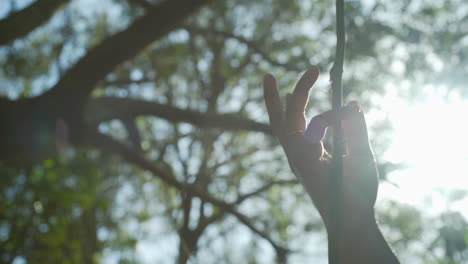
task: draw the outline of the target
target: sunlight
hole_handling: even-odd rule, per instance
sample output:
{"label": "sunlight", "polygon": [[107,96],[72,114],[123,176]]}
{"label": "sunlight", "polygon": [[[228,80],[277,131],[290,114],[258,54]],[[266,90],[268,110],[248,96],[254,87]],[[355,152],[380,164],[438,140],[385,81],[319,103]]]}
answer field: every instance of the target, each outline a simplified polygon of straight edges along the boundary
{"label": "sunlight", "polygon": [[385,160],[393,162],[407,162],[411,168],[390,173],[390,180],[397,185],[397,189],[386,186],[382,189],[384,197],[395,199],[403,202],[415,204],[430,200],[433,208],[437,211],[443,210],[448,206],[446,200],[437,202],[437,194],[441,192],[449,192],[455,190],[468,190],[468,123],[464,115],[468,112],[468,102],[457,97],[444,100],[442,96],[433,93],[423,102],[412,105],[407,105],[395,102],[389,112],[394,131],[392,144],[385,155]]}

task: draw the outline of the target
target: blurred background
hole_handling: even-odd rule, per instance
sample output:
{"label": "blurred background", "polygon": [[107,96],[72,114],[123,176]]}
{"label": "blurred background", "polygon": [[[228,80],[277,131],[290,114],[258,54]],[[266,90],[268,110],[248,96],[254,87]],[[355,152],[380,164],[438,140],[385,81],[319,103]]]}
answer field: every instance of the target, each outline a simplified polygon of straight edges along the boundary
{"label": "blurred background", "polygon": [[[261,84],[264,73],[273,73],[279,81],[281,95],[293,90],[296,79],[311,65],[318,65],[322,73],[310,96],[308,117],[331,108],[329,72],[333,61],[336,40],[334,0],[239,0],[235,1],[177,0],[2,0],[0,4],[0,176],[0,263],[205,263],[327,263],[326,233],[317,212],[301,186],[297,183],[277,142],[270,133]],[[366,112],[381,179],[377,208],[379,222],[385,236],[403,263],[468,263],[468,126],[466,120],[468,109],[468,1],[415,0],[389,1],[345,1],[346,49],[344,72],[344,101],[359,100]]]}

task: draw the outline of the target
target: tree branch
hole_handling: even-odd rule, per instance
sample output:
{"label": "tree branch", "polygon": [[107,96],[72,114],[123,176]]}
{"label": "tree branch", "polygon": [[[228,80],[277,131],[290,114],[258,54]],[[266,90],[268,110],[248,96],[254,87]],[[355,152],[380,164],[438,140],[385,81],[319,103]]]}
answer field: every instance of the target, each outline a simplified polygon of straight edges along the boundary
{"label": "tree branch", "polygon": [[18,38],[23,37],[38,27],[46,22],[63,6],[71,0],[38,0],[27,7],[10,15],[0,21],[0,45],[5,45]]}
{"label": "tree branch", "polygon": [[256,190],[246,194],[240,195],[235,202],[235,204],[239,204],[243,202],[245,200],[249,198],[257,195],[261,193],[266,191],[272,187],[278,185],[283,185],[296,184],[299,182],[296,180],[280,180],[276,181],[272,181],[261,187],[260,187]]}
{"label": "tree branch", "polygon": [[260,48],[258,44],[251,40],[249,40],[241,36],[239,36],[229,32],[222,31],[211,29],[207,29],[191,26],[185,26],[184,28],[188,31],[197,34],[213,34],[221,36],[227,38],[234,39],[244,44],[255,53],[259,55],[266,61],[272,65],[285,68],[289,70],[298,71],[302,71],[303,69],[294,64],[290,63],[281,63],[273,59],[265,52]]}
{"label": "tree branch", "polygon": [[192,110],[182,109],[172,106],[141,100],[122,98],[105,97],[90,100],[85,111],[85,116],[89,124],[96,125],[100,122],[116,119],[131,115],[135,116],[142,115],[153,115],[175,123],[178,122],[186,122],[201,127],[216,127],[229,130],[245,130],[261,132],[271,135],[271,130],[269,125],[257,122],[244,118],[238,116],[234,114],[210,114]]}
{"label": "tree branch", "polygon": [[156,81],[155,79],[145,78],[146,79],[136,80],[126,79],[122,79],[110,81],[103,81],[101,84],[105,86],[126,86],[134,84],[138,85],[143,84],[151,83],[155,83]]}
{"label": "tree branch", "polygon": [[142,7],[142,8],[149,9],[153,7],[153,4],[150,3],[145,0],[132,0],[129,2],[133,2],[138,5]]}
{"label": "tree branch", "polygon": [[221,212],[212,215],[208,217],[201,218],[201,219],[197,226],[193,232],[197,235],[201,235],[201,234],[209,225],[222,219],[225,217],[225,211],[219,211]]}
{"label": "tree branch", "polygon": [[[55,86],[43,95],[54,98],[63,103],[60,106],[65,109],[75,108],[79,111],[96,84],[117,66],[123,62],[133,57],[139,52],[153,42],[165,36],[170,32],[175,29],[189,16],[211,0],[166,0],[160,4],[148,9],[146,14],[142,17],[138,19],[125,30],[108,37],[97,46],[92,49],[71,68],[67,71]],[[62,100],[69,97],[72,100]]]}
{"label": "tree branch", "polygon": [[87,131],[86,139],[88,144],[108,153],[120,155],[126,161],[152,173],[153,177],[157,177],[167,184],[189,195],[198,197],[203,200],[212,204],[226,211],[235,217],[253,232],[269,242],[276,252],[288,252],[289,250],[279,245],[268,236],[268,234],[260,230],[252,224],[249,218],[237,211],[234,205],[215,198],[209,195],[207,192],[196,189],[196,186],[182,183],[167,174],[152,163],[144,159],[141,155],[110,137],[94,131]]}

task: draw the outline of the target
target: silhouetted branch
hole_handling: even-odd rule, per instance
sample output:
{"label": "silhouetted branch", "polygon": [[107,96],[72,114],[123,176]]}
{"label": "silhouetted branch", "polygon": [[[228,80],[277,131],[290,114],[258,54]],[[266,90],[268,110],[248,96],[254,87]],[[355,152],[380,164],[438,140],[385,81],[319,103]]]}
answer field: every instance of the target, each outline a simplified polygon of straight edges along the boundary
{"label": "silhouetted branch", "polygon": [[205,191],[197,190],[195,185],[186,184],[180,182],[152,163],[146,160],[134,150],[131,149],[110,137],[94,131],[88,131],[86,136],[87,140],[87,143],[105,152],[118,155],[128,162],[152,173],[153,176],[159,178],[165,183],[189,195],[197,197],[216,206],[232,215],[256,234],[269,242],[276,252],[287,252],[289,250],[279,245],[268,236],[268,234],[262,231],[253,225],[248,217],[238,212],[234,205],[215,198],[211,196]]}
{"label": "silhouetted branch", "polygon": [[38,0],[27,7],[8,16],[0,21],[0,45],[5,45],[18,38],[24,37],[26,35],[49,20],[63,5],[71,0]]}
{"label": "silhouetted branch", "polygon": [[226,159],[215,164],[210,168],[212,170],[210,171],[216,172],[216,170],[225,165],[229,164],[229,163],[238,161],[242,158],[248,155],[252,154],[257,151],[258,151],[258,148],[251,148],[246,151],[242,153],[235,153],[231,155],[227,158]]}
{"label": "silhouetted branch", "polygon": [[123,80],[104,81],[101,84],[105,86],[125,86],[133,84],[141,84],[150,83],[154,83],[157,81],[154,79],[146,79],[136,80],[126,79],[121,79]]}
{"label": "silhouetted branch", "polygon": [[271,134],[269,125],[257,122],[244,118],[238,116],[234,114],[210,114],[192,110],[182,109],[172,106],[141,100],[122,98],[104,97],[91,100],[88,105],[85,116],[90,124],[95,125],[101,122],[116,119],[127,116],[150,115],[156,116],[172,122],[186,122],[201,127],[215,127],[230,130],[245,130],[261,132]]}
{"label": "silhouetted branch", "polygon": [[193,34],[190,34],[188,42],[188,46],[190,54],[190,57],[195,76],[197,81],[199,85],[204,91],[208,89],[202,77],[202,74],[198,68],[198,66],[199,58],[198,58],[194,39],[192,35]]}
{"label": "silhouetted branch", "polygon": [[227,38],[234,39],[245,45],[255,53],[259,55],[266,61],[272,65],[275,66],[283,67],[289,70],[298,71],[302,71],[303,69],[294,64],[290,63],[281,63],[271,58],[266,52],[261,49],[259,44],[251,40],[249,40],[241,36],[239,36],[229,32],[222,31],[211,29],[207,29],[190,26],[183,27],[190,32],[197,34],[212,34],[221,36]]}
{"label": "silhouetted branch", "polygon": [[200,219],[200,221],[194,231],[196,235],[200,235],[209,225],[215,222],[219,221],[225,217],[225,212],[226,211],[222,210],[221,211],[208,217],[204,217]]}
{"label": "silhouetted branch", "polygon": [[153,7],[153,5],[145,0],[132,0],[129,2],[133,2],[137,4],[146,9],[149,9]]}
{"label": "silhouetted branch", "polygon": [[235,204],[238,204],[249,198],[260,194],[261,193],[266,191],[272,187],[278,185],[283,185],[296,184],[299,182],[295,179],[293,180],[279,180],[270,182],[263,186],[258,188],[258,189],[249,193],[245,194],[239,196],[236,201]]}
{"label": "silhouetted branch", "polygon": [[123,117],[121,120],[127,132],[129,140],[136,151],[142,153],[143,151],[141,147],[141,136],[139,131],[137,127],[136,119],[135,118],[130,116],[131,117]]}
{"label": "silhouetted branch", "polygon": [[[71,68],[66,72],[56,85],[42,96],[48,96],[63,102],[61,106],[66,109],[75,108],[79,111],[96,84],[121,63],[133,57],[150,44],[155,41],[164,37],[170,32],[180,26],[186,18],[211,0],[167,0],[162,3],[148,9],[146,14],[142,17],[138,19],[125,30],[108,37],[97,46],[92,49]],[[71,98],[71,100],[62,100],[65,98]]]}

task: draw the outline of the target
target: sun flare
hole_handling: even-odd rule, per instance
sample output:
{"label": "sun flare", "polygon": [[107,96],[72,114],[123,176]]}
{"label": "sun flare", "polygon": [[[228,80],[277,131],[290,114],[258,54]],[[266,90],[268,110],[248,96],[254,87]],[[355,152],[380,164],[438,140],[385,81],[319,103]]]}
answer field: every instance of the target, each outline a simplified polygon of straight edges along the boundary
{"label": "sun flare", "polygon": [[[394,188],[383,188],[385,198],[389,196],[398,200],[409,203],[418,203],[424,200],[430,199],[434,200],[438,192],[448,192],[456,190],[468,190],[468,123],[465,115],[468,111],[468,102],[458,98],[448,100],[436,95],[430,97],[424,102],[412,105],[400,104],[391,110],[389,114],[394,130],[392,144],[385,154],[385,159],[394,162],[405,162],[409,164],[409,168],[392,173],[389,177],[398,187]],[[443,204],[432,204],[435,209],[443,209]],[[467,206],[466,201],[461,201]]]}

